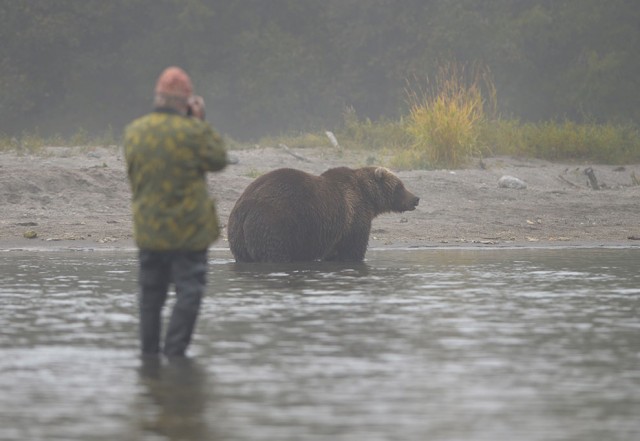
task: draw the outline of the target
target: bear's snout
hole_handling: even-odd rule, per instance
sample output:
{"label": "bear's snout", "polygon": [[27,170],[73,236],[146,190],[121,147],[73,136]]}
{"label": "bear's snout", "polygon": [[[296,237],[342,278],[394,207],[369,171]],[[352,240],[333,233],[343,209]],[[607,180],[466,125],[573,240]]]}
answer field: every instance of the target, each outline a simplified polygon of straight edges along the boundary
{"label": "bear's snout", "polygon": [[420,198],[407,191],[406,191],[402,198],[398,200],[398,202],[394,211],[402,212],[407,211],[414,211],[419,203]]}
{"label": "bear's snout", "polygon": [[420,198],[416,196],[412,195],[411,196],[409,199],[407,211],[411,211],[415,210],[419,203]]}

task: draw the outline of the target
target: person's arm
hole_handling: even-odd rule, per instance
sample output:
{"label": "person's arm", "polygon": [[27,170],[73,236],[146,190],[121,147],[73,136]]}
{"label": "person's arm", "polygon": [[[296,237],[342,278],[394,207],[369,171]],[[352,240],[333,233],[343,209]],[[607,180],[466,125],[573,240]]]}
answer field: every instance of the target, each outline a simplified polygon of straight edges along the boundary
{"label": "person's arm", "polygon": [[222,139],[207,123],[205,131],[204,129],[202,146],[200,150],[200,164],[205,171],[217,171],[223,169],[228,163],[226,150]]}
{"label": "person's arm", "polygon": [[[205,122],[206,128],[203,132],[203,139],[201,143],[201,147],[198,153],[200,157],[200,163],[204,171],[217,171],[222,169],[227,165],[228,161],[222,138]],[[200,120],[204,122],[205,118],[205,103],[202,96],[194,95],[189,98],[187,115],[193,118]]]}

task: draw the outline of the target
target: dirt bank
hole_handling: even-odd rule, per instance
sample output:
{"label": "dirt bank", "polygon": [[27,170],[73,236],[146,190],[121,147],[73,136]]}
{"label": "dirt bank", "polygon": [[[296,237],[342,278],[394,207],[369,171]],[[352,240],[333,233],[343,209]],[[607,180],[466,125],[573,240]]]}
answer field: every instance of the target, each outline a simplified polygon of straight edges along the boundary
{"label": "dirt bank", "polygon": [[[619,245],[640,246],[640,230],[640,186],[634,184],[633,175],[640,177],[640,164],[621,167],[592,164],[560,164],[541,161],[500,157],[484,159],[463,170],[407,171],[398,173],[410,190],[421,197],[420,207],[414,212],[384,215],[374,220],[370,246],[490,246]],[[130,195],[121,148],[77,148],[47,147],[42,154],[21,156],[14,153],[0,153],[0,249],[58,247],[81,248],[133,248],[130,208]],[[245,187],[259,174],[281,167],[293,167],[317,174],[335,165],[356,167],[384,162],[385,158],[370,152],[344,152],[334,149],[287,149],[275,147],[231,151],[240,161],[222,172],[209,176],[211,194],[216,198],[222,224],[226,224],[230,210]],[[527,189],[499,188],[498,179],[504,175],[514,176],[526,182]],[[594,190],[589,186],[585,170],[589,166],[593,169],[601,190]],[[226,247],[226,230],[215,247]],[[34,239],[24,238],[25,233],[37,234]]]}

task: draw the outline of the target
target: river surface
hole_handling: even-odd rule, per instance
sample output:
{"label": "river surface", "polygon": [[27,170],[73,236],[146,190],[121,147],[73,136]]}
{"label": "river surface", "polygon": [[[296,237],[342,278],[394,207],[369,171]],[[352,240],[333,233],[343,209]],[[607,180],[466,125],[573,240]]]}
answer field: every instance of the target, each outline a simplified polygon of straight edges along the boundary
{"label": "river surface", "polygon": [[0,440],[274,440],[525,441],[529,440],[632,441],[640,438],[640,248],[561,248],[553,249],[460,249],[370,250],[365,264],[236,265],[226,250],[211,250],[209,284],[188,361],[140,361],[137,348],[136,255],[133,251],[107,252],[0,251]]}

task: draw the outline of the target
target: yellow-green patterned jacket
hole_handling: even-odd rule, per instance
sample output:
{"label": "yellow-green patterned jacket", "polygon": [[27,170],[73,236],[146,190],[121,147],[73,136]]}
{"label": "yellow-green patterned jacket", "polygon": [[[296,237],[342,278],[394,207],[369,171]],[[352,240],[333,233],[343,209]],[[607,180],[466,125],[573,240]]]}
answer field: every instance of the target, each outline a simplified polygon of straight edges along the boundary
{"label": "yellow-green patterned jacket", "polygon": [[139,248],[150,250],[204,250],[219,237],[218,219],[214,203],[207,193],[206,172],[224,169],[227,162],[225,149],[221,137],[213,131],[209,124],[198,119],[184,116],[167,109],[158,109],[153,112],[134,121],[126,127],[124,135],[124,149],[133,196],[132,202],[135,240]]}

